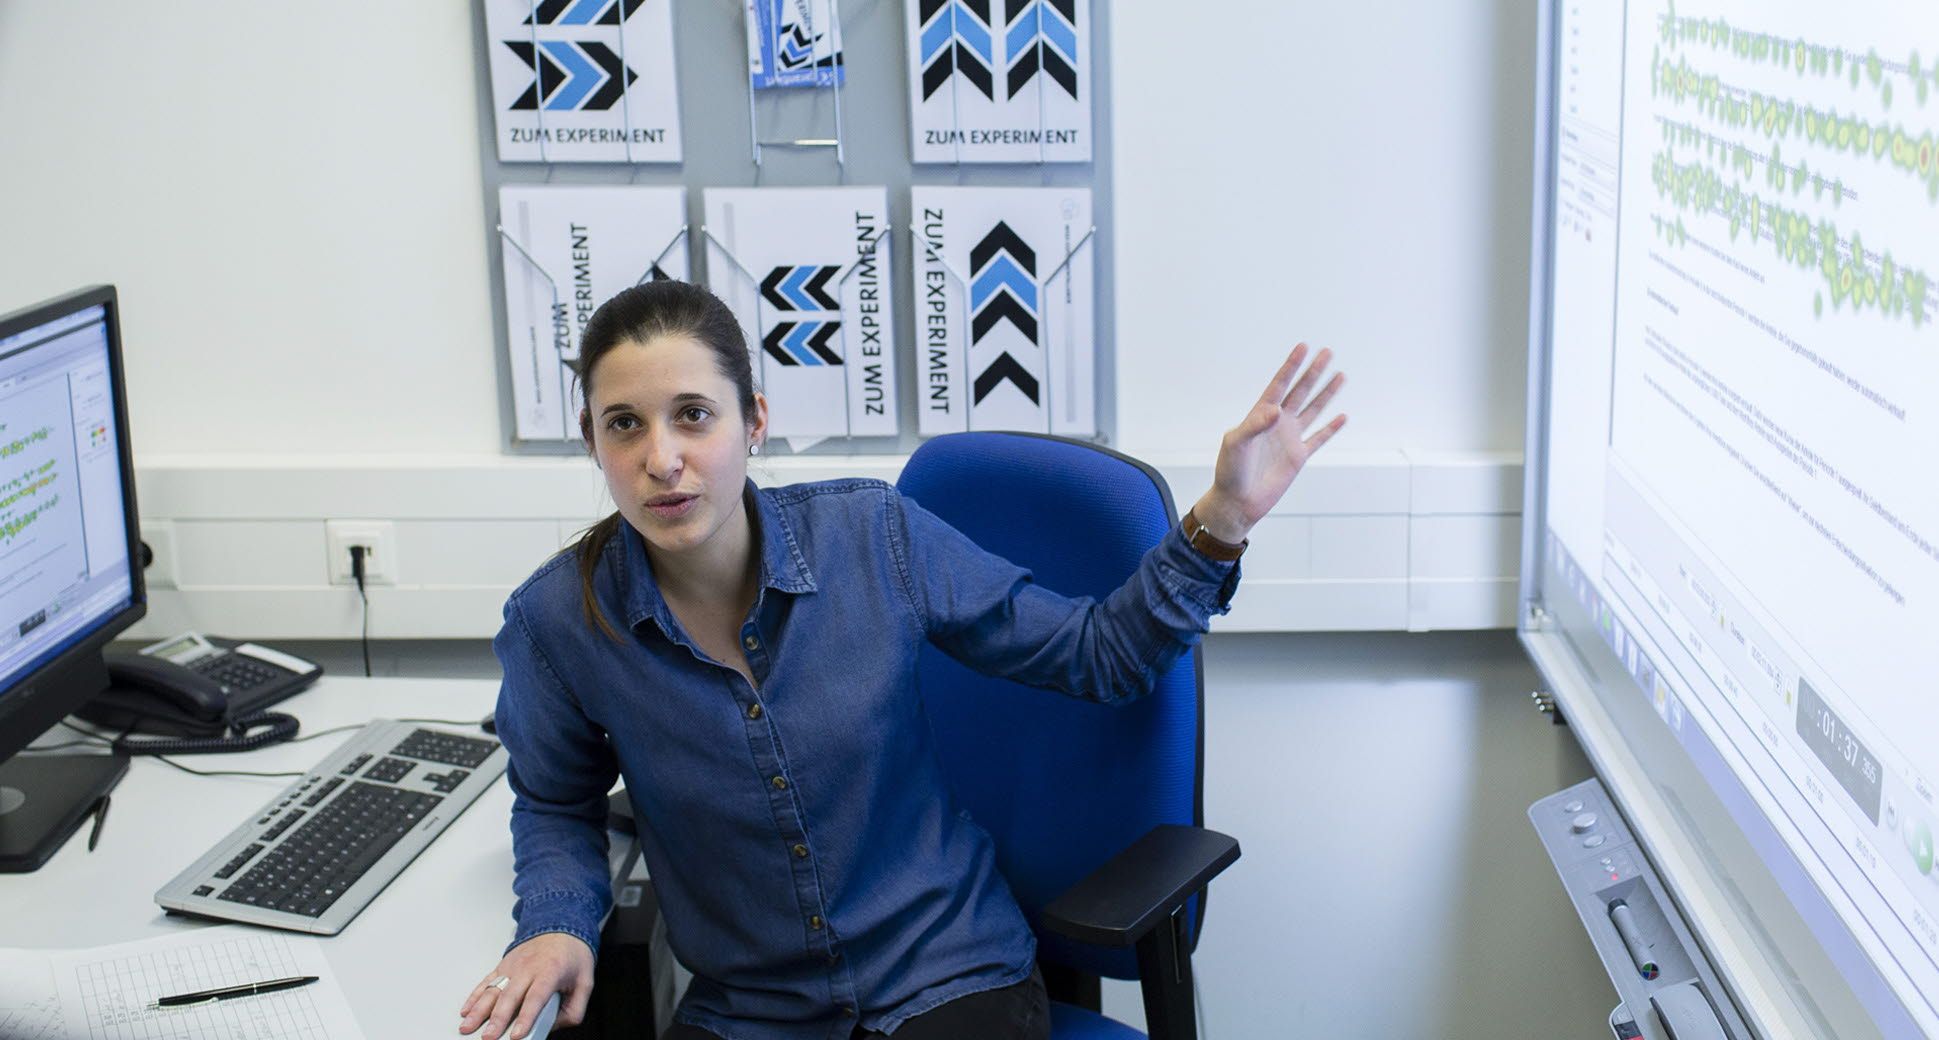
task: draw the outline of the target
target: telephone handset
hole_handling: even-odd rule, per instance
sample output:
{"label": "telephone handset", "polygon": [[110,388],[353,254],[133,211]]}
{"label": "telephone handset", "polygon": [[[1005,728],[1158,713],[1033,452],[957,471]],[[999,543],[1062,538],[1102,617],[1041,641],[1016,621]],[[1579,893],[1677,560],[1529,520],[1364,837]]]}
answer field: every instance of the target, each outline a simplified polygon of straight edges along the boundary
{"label": "telephone handset", "polygon": [[175,754],[242,751],[290,738],[298,731],[295,718],[263,709],[311,685],[323,672],[319,664],[256,644],[210,637],[191,632],[144,647],[139,652],[109,651],[105,655],[111,686],[77,714],[84,719],[109,728],[169,735],[178,739],[134,739],[127,733],[115,741],[116,751],[126,754]]}

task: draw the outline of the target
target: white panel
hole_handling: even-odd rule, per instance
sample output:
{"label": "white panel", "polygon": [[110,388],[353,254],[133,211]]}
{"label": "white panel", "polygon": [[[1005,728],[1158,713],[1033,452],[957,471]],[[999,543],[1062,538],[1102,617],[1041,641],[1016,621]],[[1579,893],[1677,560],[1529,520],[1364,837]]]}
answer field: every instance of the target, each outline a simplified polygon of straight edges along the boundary
{"label": "white panel", "polygon": [[1408,518],[1404,516],[1370,516],[1348,517],[1324,516],[1311,518],[1310,574],[1317,579],[1405,579],[1408,575]]}
{"label": "white panel", "polygon": [[1407,453],[1412,481],[1411,508],[1416,516],[1446,513],[1519,513],[1522,507],[1523,475],[1520,452],[1460,453],[1411,451]]}
{"label": "white panel", "polygon": [[[250,589],[160,590],[152,596],[149,616],[129,630],[128,639],[158,638],[190,627],[217,634],[262,639],[356,639],[361,633],[362,607],[355,589],[317,587],[300,589]],[[370,633],[373,639],[489,639],[500,627],[503,604],[515,586],[459,588],[370,588]]]}
{"label": "white panel", "polygon": [[314,586],[328,585],[327,558],[323,523],[315,521],[179,521],[175,523],[176,585],[185,589],[217,587]]}
{"label": "white panel", "polygon": [[[1302,515],[1391,513],[1403,514],[1409,511],[1410,486],[1409,465],[1406,455],[1398,451],[1327,451],[1312,460],[1272,512]],[[1160,471],[1170,487],[1180,513],[1184,511],[1212,485],[1219,438],[1213,436],[1204,455],[1154,453],[1137,456]]]}
{"label": "white panel", "polygon": [[1212,632],[1393,630],[1406,627],[1408,607],[1408,582],[1404,579],[1380,580],[1282,580],[1245,578],[1235,592],[1230,615],[1212,619]]}
{"label": "white panel", "polygon": [[1254,577],[1294,579],[1311,577],[1312,517],[1272,514],[1256,525],[1249,536],[1249,544],[1243,560],[1242,583],[1250,583]]}
{"label": "white panel", "polygon": [[396,524],[396,584],[400,586],[514,586],[522,582],[557,550],[558,521],[404,521]]}
{"label": "white panel", "polygon": [[1512,515],[1413,516],[1410,526],[1410,574],[1416,579],[1490,579],[1514,576],[1519,570],[1520,517]]}
{"label": "white panel", "polygon": [[1473,579],[1415,580],[1410,583],[1409,631],[1457,629],[1514,628],[1518,589],[1516,577],[1492,579]]}

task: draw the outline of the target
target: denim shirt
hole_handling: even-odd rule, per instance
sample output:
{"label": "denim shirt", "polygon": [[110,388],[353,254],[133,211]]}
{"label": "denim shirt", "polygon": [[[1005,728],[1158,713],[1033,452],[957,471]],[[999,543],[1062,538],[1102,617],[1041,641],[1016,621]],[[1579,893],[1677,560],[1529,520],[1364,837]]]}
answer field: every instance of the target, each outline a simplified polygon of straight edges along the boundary
{"label": "denim shirt", "polygon": [[593,591],[622,640],[617,643],[585,620],[575,555],[555,556],[511,596],[494,647],[505,672],[495,719],[510,756],[517,943],[544,932],[570,933],[595,947],[610,899],[604,799],[617,776],[624,776],[672,951],[695,975],[677,1018],[732,1040],[849,1037],[856,1027],[885,1032],[950,999],[1023,981],[1032,969],[1036,942],[995,863],[991,837],[958,811],[945,784],[917,687],[916,664],[923,639],[980,671],[1104,702],[1137,696],[1226,609],[1239,572],[1190,548],[1176,524],[1123,587],[1101,602],[1053,594],[879,480],[846,480],[746,491],[757,529],[759,595],[739,634],[756,684],[701,651],[658,593],[642,538],[624,522],[599,561]]}

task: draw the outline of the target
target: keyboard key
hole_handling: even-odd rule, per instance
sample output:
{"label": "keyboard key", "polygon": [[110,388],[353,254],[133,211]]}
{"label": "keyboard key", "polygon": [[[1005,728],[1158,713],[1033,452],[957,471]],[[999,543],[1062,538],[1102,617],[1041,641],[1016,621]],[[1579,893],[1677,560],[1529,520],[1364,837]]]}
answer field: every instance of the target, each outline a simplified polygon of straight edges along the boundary
{"label": "keyboard key", "polygon": [[461,736],[418,728],[392,749],[392,754],[472,769],[482,764],[499,745],[497,741]]}
{"label": "keyboard key", "polygon": [[356,781],[287,836],[215,898],[312,917],[320,916],[442,800],[439,796],[371,783]]}
{"label": "keyboard key", "polygon": [[406,760],[387,756],[365,771],[364,778],[389,783],[398,782],[415,767],[416,763]]}

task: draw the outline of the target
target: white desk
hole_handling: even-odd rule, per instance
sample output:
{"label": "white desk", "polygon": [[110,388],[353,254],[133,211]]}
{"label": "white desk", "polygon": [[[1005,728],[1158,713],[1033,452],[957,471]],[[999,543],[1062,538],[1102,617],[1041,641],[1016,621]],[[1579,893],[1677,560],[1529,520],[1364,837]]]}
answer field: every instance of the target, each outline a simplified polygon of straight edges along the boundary
{"label": "white desk", "polygon": [[[501,777],[337,936],[321,940],[368,1039],[456,1037],[457,1009],[474,985],[494,966],[512,934],[512,859],[508,824],[511,796]],[[291,781],[287,778],[198,777],[137,757],[114,793],[98,847],[92,854],[86,849],[88,823],[38,872],[0,877],[0,947],[92,946],[128,941],[209,924],[163,914],[152,894]],[[496,700],[496,681],[328,678],[277,708],[298,716],[306,733],[377,717],[480,719]],[[200,769],[305,770],[352,733],[232,755],[181,757],[176,760]]]}

